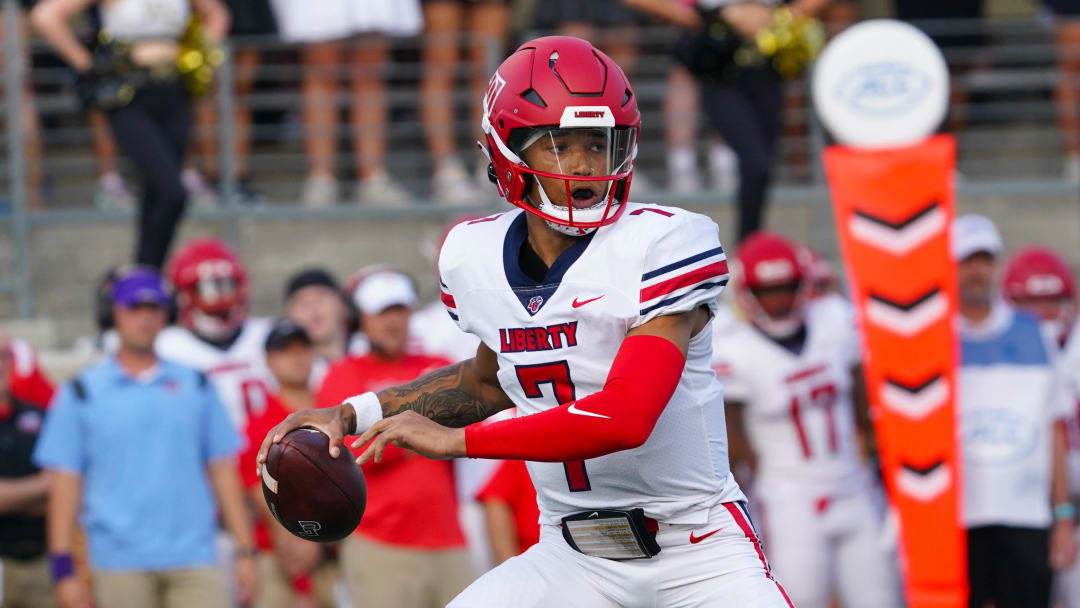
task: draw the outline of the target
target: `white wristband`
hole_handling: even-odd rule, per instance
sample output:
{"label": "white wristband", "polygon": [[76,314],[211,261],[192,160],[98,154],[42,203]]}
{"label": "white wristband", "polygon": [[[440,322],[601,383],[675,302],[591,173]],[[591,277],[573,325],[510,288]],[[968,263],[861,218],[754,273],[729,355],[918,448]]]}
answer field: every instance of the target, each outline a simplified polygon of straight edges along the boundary
{"label": "white wristband", "polygon": [[375,392],[367,392],[347,398],[344,402],[354,409],[356,419],[355,434],[360,434],[366,431],[377,422],[383,418],[382,407]]}

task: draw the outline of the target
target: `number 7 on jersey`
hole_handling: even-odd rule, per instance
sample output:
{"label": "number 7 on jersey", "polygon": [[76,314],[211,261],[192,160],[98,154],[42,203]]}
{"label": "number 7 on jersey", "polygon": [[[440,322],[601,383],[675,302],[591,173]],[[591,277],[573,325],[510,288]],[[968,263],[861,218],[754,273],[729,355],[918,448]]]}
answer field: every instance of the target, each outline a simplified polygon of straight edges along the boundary
{"label": "number 7 on jersey", "polygon": [[[525,395],[531,399],[538,399],[544,396],[540,388],[540,384],[551,384],[557,403],[561,405],[575,401],[575,388],[570,376],[570,371],[567,361],[561,360],[548,363],[515,366],[516,373]],[[564,470],[570,492],[590,491],[591,489],[584,460],[564,462]]]}

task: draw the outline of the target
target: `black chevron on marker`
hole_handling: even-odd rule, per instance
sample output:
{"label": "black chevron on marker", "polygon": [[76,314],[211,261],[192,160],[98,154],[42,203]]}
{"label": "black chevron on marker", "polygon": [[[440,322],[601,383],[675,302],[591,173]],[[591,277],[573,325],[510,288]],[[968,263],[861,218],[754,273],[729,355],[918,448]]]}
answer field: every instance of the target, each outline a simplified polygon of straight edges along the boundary
{"label": "black chevron on marker", "polygon": [[925,467],[919,467],[903,462],[902,467],[906,470],[924,477],[932,473],[944,464],[943,459]]}
{"label": "black chevron on marker", "polygon": [[941,378],[943,374],[937,373],[932,376],[928,379],[921,383],[913,385],[904,383],[900,381],[890,378],[886,378],[886,382],[890,385],[900,389],[911,394],[916,394],[918,393]]}
{"label": "black chevron on marker", "polygon": [[895,301],[885,297],[874,294],[870,294],[870,298],[881,303],[900,310],[909,311],[938,294],[941,290],[935,286],[925,294],[906,304]]}
{"label": "black chevron on marker", "polygon": [[894,230],[899,231],[923,217],[931,212],[940,205],[937,201],[932,201],[929,205],[906,219],[900,222],[895,223],[856,209],[853,212],[859,217]]}

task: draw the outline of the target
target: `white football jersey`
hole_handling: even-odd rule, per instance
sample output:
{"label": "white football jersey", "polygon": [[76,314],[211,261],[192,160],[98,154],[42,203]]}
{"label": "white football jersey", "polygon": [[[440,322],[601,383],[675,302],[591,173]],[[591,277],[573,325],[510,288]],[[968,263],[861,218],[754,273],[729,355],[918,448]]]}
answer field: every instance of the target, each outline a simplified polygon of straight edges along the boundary
{"label": "white football jersey", "polygon": [[[600,391],[627,331],[659,316],[684,312],[705,304],[715,311],[716,300],[727,280],[727,267],[716,224],[707,217],[675,208],[630,203],[622,219],[578,240],[553,264],[541,285],[521,272],[518,253],[527,235],[525,211],[517,210],[459,224],[449,233],[440,255],[440,275],[446,309],[463,330],[475,335],[498,355],[500,384],[522,415],[537,413]],[[744,498],[729,471],[722,389],[711,368],[711,332],[708,328],[691,340],[682,379],[647,441],[642,446],[583,461],[563,463],[528,462],[544,522],[557,523],[564,516],[588,509],[642,507],[648,516],[668,523],[704,523],[713,504]]]}
{"label": "white football jersey", "polygon": [[776,343],[749,323],[740,322],[714,333],[714,359],[717,375],[724,384],[726,399],[744,403],[744,424],[750,444],[757,457],[756,477],[759,483],[804,483],[824,492],[837,493],[855,487],[854,482],[863,479],[864,468],[858,454],[851,369],[858,361],[858,340],[853,321],[830,301],[809,303],[806,320],[807,334],[802,350],[797,354]]}
{"label": "white football jersey", "polygon": [[272,327],[272,320],[264,318],[249,318],[244,323],[240,334],[228,348],[222,349],[201,339],[188,329],[180,326],[171,326],[163,330],[156,339],[155,349],[160,357],[201,370],[212,381],[232,420],[238,429],[243,429],[250,415],[261,413],[266,408],[266,395],[277,384],[266,364],[265,351],[265,340]]}
{"label": "white football jersey", "polygon": [[437,301],[413,311],[410,322],[410,334],[420,352],[430,355],[440,356],[455,362],[473,358],[476,354],[479,342],[475,336],[464,332],[448,317],[442,304]]}

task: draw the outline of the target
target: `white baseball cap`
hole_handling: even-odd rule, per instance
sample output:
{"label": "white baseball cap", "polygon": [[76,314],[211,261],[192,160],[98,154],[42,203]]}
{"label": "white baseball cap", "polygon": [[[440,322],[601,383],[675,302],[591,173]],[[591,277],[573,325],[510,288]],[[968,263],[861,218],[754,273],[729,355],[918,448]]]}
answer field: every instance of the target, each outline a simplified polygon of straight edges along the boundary
{"label": "white baseball cap", "polygon": [[374,315],[382,312],[391,306],[400,305],[412,308],[416,305],[418,298],[413,282],[408,276],[400,272],[392,270],[382,270],[374,273],[362,279],[353,292],[353,300],[355,304],[363,314]]}
{"label": "white baseball cap", "polygon": [[996,257],[1001,254],[1004,248],[1002,238],[994,222],[985,216],[973,214],[956,217],[952,229],[952,249],[954,260],[961,261],[978,252],[986,252]]}

